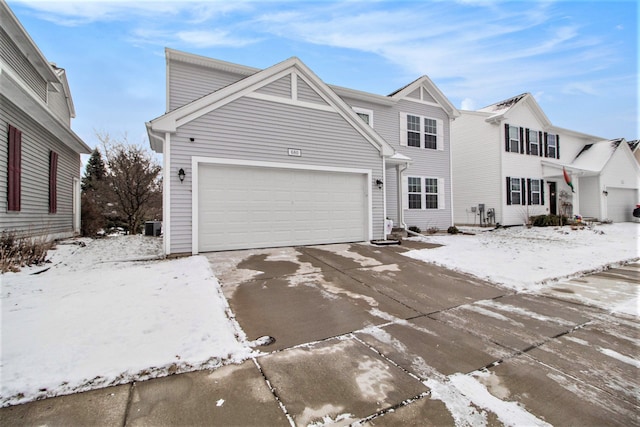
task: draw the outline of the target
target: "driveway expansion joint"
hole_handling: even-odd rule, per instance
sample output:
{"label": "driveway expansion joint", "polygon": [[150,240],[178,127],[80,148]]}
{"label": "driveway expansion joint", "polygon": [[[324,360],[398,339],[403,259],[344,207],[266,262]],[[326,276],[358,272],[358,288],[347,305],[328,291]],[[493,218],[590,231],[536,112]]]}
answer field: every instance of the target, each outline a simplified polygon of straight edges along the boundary
{"label": "driveway expansion joint", "polygon": [[272,394],[277,403],[292,427],[297,427],[293,419],[289,413],[286,407],[280,398],[275,388],[267,377],[264,371],[259,363],[256,358],[252,358],[252,360],[260,374],[264,380],[266,385]]}

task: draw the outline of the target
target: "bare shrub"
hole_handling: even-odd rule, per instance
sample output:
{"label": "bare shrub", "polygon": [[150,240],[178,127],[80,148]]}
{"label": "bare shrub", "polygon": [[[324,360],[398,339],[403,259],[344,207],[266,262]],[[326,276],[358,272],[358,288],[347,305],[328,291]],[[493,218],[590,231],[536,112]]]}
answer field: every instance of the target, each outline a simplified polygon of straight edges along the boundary
{"label": "bare shrub", "polygon": [[20,237],[14,232],[3,231],[0,236],[0,273],[13,272],[18,272],[22,267],[34,265],[42,265],[45,261],[48,250],[55,248],[55,242],[48,240],[46,235],[31,237],[24,236]]}

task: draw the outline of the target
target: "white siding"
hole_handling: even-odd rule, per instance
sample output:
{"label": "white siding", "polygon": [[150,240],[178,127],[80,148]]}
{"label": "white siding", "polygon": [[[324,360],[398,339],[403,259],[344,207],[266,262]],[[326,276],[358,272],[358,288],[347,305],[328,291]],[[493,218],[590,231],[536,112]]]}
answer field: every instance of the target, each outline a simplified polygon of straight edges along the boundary
{"label": "white siding", "polygon": [[485,209],[492,208],[496,210],[496,218],[500,218],[503,210],[502,192],[498,189],[502,188],[503,182],[500,166],[503,144],[495,144],[501,137],[500,125],[491,125],[485,122],[486,116],[471,112],[464,112],[452,123],[452,144],[454,211],[454,223],[459,224],[479,224],[477,213],[471,212],[471,207],[485,204]]}
{"label": "white siding", "polygon": [[70,123],[71,119],[69,108],[65,94],[61,84],[56,84],[58,91],[54,91],[50,90],[48,94],[48,103],[51,110],[67,127],[70,127]]}
{"label": "white siding", "polygon": [[[80,155],[69,148],[41,126],[23,113],[7,99],[0,95],[0,231],[10,229],[37,234],[73,234],[73,178],[80,175]],[[9,123],[22,131],[21,196],[21,212],[7,212],[7,167],[8,127]],[[57,214],[49,214],[49,161],[50,149],[59,154],[58,165]]]}
{"label": "white siding", "polygon": [[[370,169],[374,180],[382,175],[382,162],[379,152],[336,113],[309,109],[286,104],[248,98],[240,98],[181,127],[171,139],[171,170],[164,173],[171,181],[171,253],[191,252],[191,223],[192,219],[191,202],[191,156],[254,160],[271,162]],[[373,238],[383,238],[382,191],[370,182],[373,202]],[[287,155],[287,148],[301,149],[302,157],[291,157]],[[177,172],[178,168],[184,168],[187,174],[184,182],[178,181]]]}
{"label": "white siding", "polygon": [[591,217],[601,219],[601,191],[599,188],[599,179],[596,175],[591,177],[582,177],[579,181],[580,194],[579,207],[574,207],[574,213],[581,215],[584,217]]}

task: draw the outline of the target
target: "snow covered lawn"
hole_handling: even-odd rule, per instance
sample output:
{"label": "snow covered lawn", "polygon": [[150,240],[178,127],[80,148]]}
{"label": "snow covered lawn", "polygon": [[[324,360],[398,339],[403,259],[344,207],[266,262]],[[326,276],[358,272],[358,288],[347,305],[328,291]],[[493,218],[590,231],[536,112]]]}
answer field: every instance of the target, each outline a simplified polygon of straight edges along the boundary
{"label": "snow covered lawn", "polygon": [[[95,240],[80,239],[86,246],[63,244],[50,253],[51,264],[1,276],[2,337],[0,351],[0,406],[22,403],[40,397],[58,395],[202,368],[216,366],[247,358],[251,351],[246,345],[242,332],[227,316],[228,305],[206,259],[200,256],[173,260],[131,262],[123,260],[155,258],[160,252],[160,240],[152,237],[138,236],[120,236]],[[33,274],[50,267],[46,272]]]}
{"label": "snow covered lawn", "polygon": [[[574,229],[568,226],[560,227],[516,227],[493,230],[484,228],[461,228],[463,230],[472,232],[476,235],[435,235],[418,238],[429,242],[445,245],[434,249],[415,250],[404,254],[410,257],[444,266],[459,271],[468,273],[518,291],[530,292],[540,290],[546,285],[568,278],[599,271],[623,263],[638,259],[640,252],[638,245],[640,238],[640,224],[636,223],[595,224],[589,227]],[[637,314],[637,303],[628,305],[635,310],[630,314]]]}
{"label": "snow covered lawn", "polygon": [[[227,316],[228,306],[206,258],[198,256],[173,260],[154,260],[160,253],[160,239],[142,236],[121,236],[95,240],[85,239],[66,241],[50,253],[50,264],[1,275],[0,407],[40,398],[210,367],[243,360],[251,356],[252,350],[239,326]],[[534,228],[528,229],[520,227],[490,231],[475,229],[475,235],[439,235],[423,237],[428,241],[445,245],[440,248],[410,251],[406,255],[472,274],[520,291],[538,291],[551,282],[638,258],[640,224],[624,223],[574,230],[569,227]],[[637,310],[637,301],[631,301],[630,311]]]}

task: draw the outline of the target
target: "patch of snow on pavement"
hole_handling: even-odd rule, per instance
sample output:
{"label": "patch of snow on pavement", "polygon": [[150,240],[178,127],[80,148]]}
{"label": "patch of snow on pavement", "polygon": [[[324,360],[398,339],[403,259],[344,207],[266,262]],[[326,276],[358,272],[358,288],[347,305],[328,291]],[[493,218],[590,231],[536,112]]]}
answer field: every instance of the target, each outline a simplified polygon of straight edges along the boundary
{"label": "patch of snow on pavement", "polygon": [[251,350],[242,340],[244,333],[226,316],[227,304],[205,258],[199,256],[173,260],[134,262],[122,262],[127,257],[151,256],[151,249],[160,239],[141,236],[120,236],[88,241],[86,247],[61,245],[52,254],[53,267],[39,275],[31,275],[38,267],[26,268],[21,272],[1,275],[2,337],[0,352],[0,406],[18,404],[39,398],[64,394],[176,373],[241,361],[250,356]]}
{"label": "patch of snow on pavement", "polygon": [[551,426],[548,423],[536,417],[527,411],[516,402],[506,401],[500,399],[491,394],[484,385],[475,378],[470,375],[458,373],[448,377],[449,381],[456,389],[470,400],[475,405],[479,407],[490,411],[495,414],[505,426]]}
{"label": "patch of snow on pavement", "polygon": [[599,348],[598,350],[602,353],[608,356],[630,365],[636,368],[640,368],[640,361],[625,355],[619,353],[611,349],[607,349]]}

